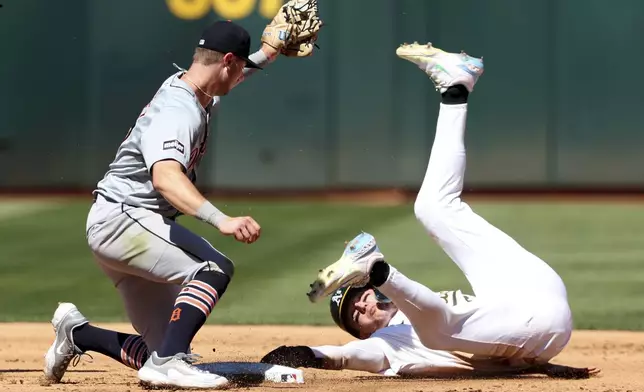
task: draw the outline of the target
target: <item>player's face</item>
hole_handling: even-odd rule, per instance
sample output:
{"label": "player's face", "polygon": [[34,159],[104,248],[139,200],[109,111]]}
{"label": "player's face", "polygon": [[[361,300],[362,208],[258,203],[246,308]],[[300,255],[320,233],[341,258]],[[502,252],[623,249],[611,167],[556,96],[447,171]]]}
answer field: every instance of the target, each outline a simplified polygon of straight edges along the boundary
{"label": "player's face", "polygon": [[378,302],[376,295],[373,289],[366,290],[356,298],[350,310],[351,322],[360,332],[361,338],[367,338],[377,330],[386,326],[391,318],[391,311],[394,306],[392,303],[382,303]]}

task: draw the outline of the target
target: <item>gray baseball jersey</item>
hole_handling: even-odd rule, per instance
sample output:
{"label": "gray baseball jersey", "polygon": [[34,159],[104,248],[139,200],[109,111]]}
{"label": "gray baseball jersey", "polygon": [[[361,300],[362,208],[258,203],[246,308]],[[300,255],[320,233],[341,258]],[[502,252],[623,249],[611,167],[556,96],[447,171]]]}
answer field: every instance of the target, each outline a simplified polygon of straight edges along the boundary
{"label": "gray baseball jersey", "polygon": [[[219,97],[215,98],[210,108],[204,109],[188,84],[179,78],[183,70],[165,80],[149,104],[144,109],[118,149],[116,156],[94,193],[96,198],[87,217],[86,230],[88,244],[99,265],[112,280],[121,294],[128,314],[136,330],[142,334],[149,349],[154,350],[161,344],[179,286],[191,280],[198,271],[205,269],[222,272],[231,277],[235,270],[231,260],[216,249],[206,240],[170,219],[179,213],[153,188],[150,170],[156,161],[172,158],[183,165],[190,180],[196,182],[196,171],[206,150],[210,117],[218,107]],[[250,56],[251,60],[263,67],[270,60],[259,50]],[[256,70],[245,68],[244,78]]]}
{"label": "gray baseball jersey", "polygon": [[[220,97],[214,97],[212,105],[204,109],[189,84],[178,77],[186,70],[174,65],[181,70],[165,80],[151,101],[142,111],[135,124],[129,131],[117,151],[114,161],[109,165],[109,169],[93,193],[98,194],[113,202],[149,209],[167,217],[174,217],[180,214],[152,185],[151,167],[159,160],[174,159],[183,165],[187,175],[194,184],[196,180],[196,171],[206,151],[210,118],[218,109]],[[262,67],[270,61],[261,50],[249,55],[250,59]],[[258,70],[253,68],[245,68],[238,84]]]}
{"label": "gray baseball jersey", "polygon": [[135,124],[119,147],[115,158],[104,177],[99,183],[95,192],[114,202],[149,209],[168,217],[177,216],[177,211],[152,185],[151,167],[159,160],[174,159],[183,166],[188,177],[194,182],[196,178],[196,171],[206,150],[209,131],[208,128],[210,117],[219,104],[219,97],[215,97],[210,108],[205,110],[188,84],[179,78],[182,72],[178,72],[164,81],[164,82],[148,105],[143,109]]}

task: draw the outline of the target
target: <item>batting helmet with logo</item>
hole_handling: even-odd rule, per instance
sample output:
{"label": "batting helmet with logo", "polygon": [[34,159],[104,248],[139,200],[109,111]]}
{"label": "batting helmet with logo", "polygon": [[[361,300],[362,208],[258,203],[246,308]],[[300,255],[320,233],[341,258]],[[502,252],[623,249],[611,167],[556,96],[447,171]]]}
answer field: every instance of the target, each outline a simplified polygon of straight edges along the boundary
{"label": "batting helmet with logo", "polygon": [[376,295],[376,299],[380,302],[387,303],[392,301],[370,284],[365,286],[359,287],[350,286],[336,290],[330,298],[330,309],[331,315],[335,323],[343,330],[347,332],[356,338],[360,339],[359,330],[349,322],[351,315],[349,312],[352,302],[368,289],[373,289]]}

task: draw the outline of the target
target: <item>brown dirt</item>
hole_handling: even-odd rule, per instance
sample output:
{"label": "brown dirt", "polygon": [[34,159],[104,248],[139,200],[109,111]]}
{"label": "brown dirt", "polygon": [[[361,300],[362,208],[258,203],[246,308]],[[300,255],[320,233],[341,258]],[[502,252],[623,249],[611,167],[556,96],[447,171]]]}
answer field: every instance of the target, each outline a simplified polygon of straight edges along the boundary
{"label": "brown dirt", "polygon": [[[537,376],[526,376],[514,379],[470,380],[412,380],[390,379],[365,373],[346,371],[328,371],[304,369],[305,384],[264,384],[260,386],[238,386],[231,389],[253,391],[287,389],[313,391],[348,391],[359,390],[372,392],[393,390],[418,392],[423,391],[457,392],[552,391],[582,391],[613,392],[644,391],[644,333],[620,332],[575,331],[569,347],[552,362],[582,367],[593,366],[603,369],[601,375],[585,380],[555,380]],[[93,355],[93,360],[85,358],[75,367],[71,367],[63,379],[63,383],[46,386],[41,385],[43,355],[51,342],[53,334],[49,324],[0,324],[0,391],[58,391],[99,392],[106,391],[121,392],[142,390],[137,381],[136,372],[98,354]],[[282,344],[292,345],[305,343],[310,345],[333,344],[342,344],[348,341],[348,335],[333,327],[251,326],[208,326],[201,330],[194,342],[194,351],[202,355],[205,362],[224,361],[257,361],[265,353]],[[99,324],[97,325],[131,333],[131,327],[121,324]]]}

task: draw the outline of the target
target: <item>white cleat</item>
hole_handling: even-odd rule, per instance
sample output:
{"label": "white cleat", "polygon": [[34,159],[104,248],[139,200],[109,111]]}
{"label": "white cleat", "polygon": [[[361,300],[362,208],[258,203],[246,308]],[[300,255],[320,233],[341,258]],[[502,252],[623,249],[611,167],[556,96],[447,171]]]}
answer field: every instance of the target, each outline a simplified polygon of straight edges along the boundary
{"label": "white cleat", "polygon": [[200,357],[195,354],[188,354],[180,353],[170,357],[160,358],[156,352],[152,352],[150,356],[141,369],[138,370],[138,377],[141,383],[147,387],[160,388],[198,388],[219,389],[228,385],[230,381],[226,378],[200,369],[192,365]]}
{"label": "white cleat", "polygon": [[340,259],[326,268],[320,271],[317,278],[314,283],[310,285],[311,290],[307,295],[311,302],[316,302],[321,298],[328,296],[340,288],[350,286],[360,287],[366,285],[369,281],[369,275],[374,264],[378,261],[384,261],[384,256],[380,251],[373,236],[367,233],[361,233],[346,245],[345,249]]}
{"label": "white cleat", "polygon": [[460,84],[464,85],[471,93],[473,90],[474,86],[484,71],[483,59],[474,58],[463,52],[459,53],[449,53],[435,47],[431,43],[423,44],[416,43],[410,44],[405,43],[399,47],[396,51],[397,56],[415,64],[428,75],[435,85],[437,90],[444,94],[448,87]]}
{"label": "white cleat", "polygon": [[53,383],[59,383],[72,360],[79,357],[84,353],[73,343],[73,330],[78,327],[88,323],[88,320],[80,313],[75,305],[71,303],[60,303],[53,316],[51,322],[53,326],[55,334],[55,339],[45,355],[45,360],[44,375],[47,380]]}

